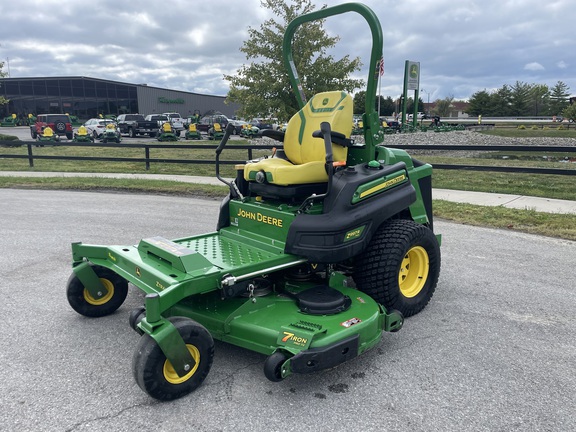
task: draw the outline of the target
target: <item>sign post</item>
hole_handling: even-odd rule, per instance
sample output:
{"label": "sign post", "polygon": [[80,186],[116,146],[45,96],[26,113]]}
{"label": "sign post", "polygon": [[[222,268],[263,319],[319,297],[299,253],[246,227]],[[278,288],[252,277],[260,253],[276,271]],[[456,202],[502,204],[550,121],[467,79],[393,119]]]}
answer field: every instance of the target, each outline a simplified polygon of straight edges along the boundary
{"label": "sign post", "polygon": [[417,121],[419,93],[420,71],[420,63],[412,61],[406,60],[405,65],[404,86],[402,102],[402,125],[406,125],[406,116],[408,92],[410,90],[414,90],[414,106],[412,124],[415,128]]}

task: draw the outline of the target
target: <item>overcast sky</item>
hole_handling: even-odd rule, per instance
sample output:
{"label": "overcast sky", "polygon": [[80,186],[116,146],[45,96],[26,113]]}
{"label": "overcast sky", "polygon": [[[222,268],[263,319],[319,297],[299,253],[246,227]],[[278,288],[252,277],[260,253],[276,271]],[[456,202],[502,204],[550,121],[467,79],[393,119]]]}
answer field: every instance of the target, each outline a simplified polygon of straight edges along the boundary
{"label": "overcast sky", "polygon": [[[0,60],[5,62],[4,69],[11,77],[86,76],[215,95],[227,95],[228,83],[222,79],[224,74],[234,74],[247,59],[239,49],[246,39],[248,27],[258,28],[270,16],[269,11],[261,8],[259,0],[214,0],[128,1],[20,0],[16,2],[3,0],[0,4]],[[478,90],[492,90],[517,81],[552,86],[561,80],[569,86],[572,95],[576,94],[576,6],[572,0],[364,0],[364,4],[372,8],[380,19],[384,36],[385,73],[381,83],[382,95],[396,97],[401,93],[405,59],[421,63],[421,98],[426,102],[449,96],[465,100]],[[324,28],[331,34],[341,36],[341,41],[332,53],[339,58],[344,55],[360,56],[366,68],[369,62],[370,32],[363,19],[356,13],[329,18]],[[344,3],[339,0],[317,1],[317,6]],[[368,73],[364,70],[358,76],[364,78]]]}

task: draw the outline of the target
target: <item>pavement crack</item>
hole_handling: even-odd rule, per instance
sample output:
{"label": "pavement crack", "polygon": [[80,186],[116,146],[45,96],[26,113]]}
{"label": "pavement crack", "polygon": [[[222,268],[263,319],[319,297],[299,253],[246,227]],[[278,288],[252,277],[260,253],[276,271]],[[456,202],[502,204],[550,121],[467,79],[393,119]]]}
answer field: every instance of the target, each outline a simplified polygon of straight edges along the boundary
{"label": "pavement crack", "polygon": [[126,412],[131,410],[135,408],[145,407],[149,407],[151,406],[160,404],[160,402],[151,401],[151,402],[134,404],[133,406],[126,407],[115,413],[110,414],[89,419],[79,422],[73,425],[69,428],[64,430],[67,432],[71,432],[76,430],[84,425],[91,424],[89,423],[95,422],[117,418],[124,414]]}

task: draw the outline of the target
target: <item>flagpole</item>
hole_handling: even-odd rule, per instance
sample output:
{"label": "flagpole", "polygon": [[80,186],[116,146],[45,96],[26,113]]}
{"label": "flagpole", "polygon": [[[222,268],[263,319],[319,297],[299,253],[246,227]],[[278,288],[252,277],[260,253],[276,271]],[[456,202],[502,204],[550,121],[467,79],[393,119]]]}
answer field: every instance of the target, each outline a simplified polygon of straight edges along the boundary
{"label": "flagpole", "polygon": [[379,74],[379,89],[378,106],[378,116],[380,117],[381,98],[381,83],[382,75]]}
{"label": "flagpole", "polygon": [[378,65],[379,86],[378,93],[378,117],[380,117],[381,99],[381,81],[383,73],[383,68],[384,70],[383,64],[384,60],[382,56]]}

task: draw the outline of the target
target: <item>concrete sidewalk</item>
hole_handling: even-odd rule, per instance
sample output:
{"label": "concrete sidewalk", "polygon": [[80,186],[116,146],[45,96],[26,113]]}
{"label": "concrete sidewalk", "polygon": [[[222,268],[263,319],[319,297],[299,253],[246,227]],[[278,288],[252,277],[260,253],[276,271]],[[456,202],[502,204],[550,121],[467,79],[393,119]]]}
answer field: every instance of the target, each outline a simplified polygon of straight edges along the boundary
{"label": "concrete sidewalk", "polygon": [[[441,189],[433,189],[433,199],[487,206],[499,206],[507,208],[526,209],[542,212],[566,214],[576,214],[576,201],[554,199],[507,194],[499,194]],[[34,172],[0,171],[0,177],[93,177],[126,179],[163,180],[202,184],[223,185],[214,177],[189,176],[177,175],[139,174],[105,173],[81,173],[59,172]]]}

